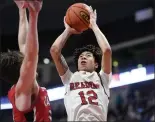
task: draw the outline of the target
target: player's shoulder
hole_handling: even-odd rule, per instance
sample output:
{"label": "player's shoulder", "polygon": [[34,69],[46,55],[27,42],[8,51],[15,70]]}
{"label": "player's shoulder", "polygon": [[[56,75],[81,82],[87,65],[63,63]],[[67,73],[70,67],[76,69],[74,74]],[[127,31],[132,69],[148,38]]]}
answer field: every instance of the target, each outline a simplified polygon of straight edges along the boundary
{"label": "player's shoulder", "polygon": [[13,85],[8,92],[8,94],[11,94],[15,92],[15,85]]}
{"label": "player's shoulder", "polygon": [[39,89],[39,93],[42,94],[47,94],[47,89],[44,87],[40,87]]}
{"label": "player's shoulder", "polygon": [[40,89],[44,90],[48,90],[44,87],[40,87]]}
{"label": "player's shoulder", "polygon": [[46,88],[45,87],[41,87],[39,88],[39,92],[38,96],[42,98],[49,98],[49,96]]}
{"label": "player's shoulder", "polygon": [[11,102],[15,97],[15,85],[13,85],[8,92],[8,98]]}
{"label": "player's shoulder", "polygon": [[40,89],[39,87],[40,91],[44,92],[45,91],[46,93],[47,89],[44,87],[40,87]]}

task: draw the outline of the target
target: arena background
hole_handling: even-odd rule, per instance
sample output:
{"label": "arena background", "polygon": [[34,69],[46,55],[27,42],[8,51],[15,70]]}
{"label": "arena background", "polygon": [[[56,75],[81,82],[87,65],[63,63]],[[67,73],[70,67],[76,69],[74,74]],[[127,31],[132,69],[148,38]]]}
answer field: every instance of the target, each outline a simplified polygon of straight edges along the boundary
{"label": "arena background", "polygon": [[[130,120],[151,121],[155,121],[155,93],[154,70],[154,64],[155,50],[154,45],[155,37],[154,33],[155,27],[154,9],[155,1],[153,0],[82,0],[44,0],[42,11],[40,12],[38,25],[40,50],[39,55],[39,60],[38,71],[39,75],[38,80],[39,84],[51,90],[48,90],[51,102],[53,115],[52,113],[52,120],[65,121],[67,116],[63,102],[63,98],[64,92],[63,85],[57,73],[49,52],[50,47],[56,38],[64,29],[63,18],[68,7],[75,2],[82,2],[92,6],[93,8],[97,9],[97,14],[98,16],[97,23],[109,41],[113,51],[113,80],[111,84],[111,95],[109,107],[108,118],[109,121],[124,120]],[[18,45],[17,41],[19,16],[18,15],[18,10],[15,4],[12,0],[0,0],[0,49],[3,53],[8,50],[18,50]],[[63,50],[63,53],[72,71],[76,70],[72,59],[72,54],[75,48],[88,44],[98,45],[92,30],[88,30],[82,34],[72,36],[67,42]],[[10,86],[0,80],[0,93],[1,97],[0,101],[1,105],[0,116],[0,122],[12,122],[12,110],[6,96]],[[28,118],[32,118],[30,114]]]}

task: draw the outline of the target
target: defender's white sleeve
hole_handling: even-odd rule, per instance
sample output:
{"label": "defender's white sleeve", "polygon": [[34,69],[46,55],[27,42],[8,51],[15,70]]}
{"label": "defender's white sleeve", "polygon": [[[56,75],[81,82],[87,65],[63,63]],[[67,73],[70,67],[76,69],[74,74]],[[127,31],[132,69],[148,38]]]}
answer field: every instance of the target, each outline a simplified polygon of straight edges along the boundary
{"label": "defender's white sleeve", "polygon": [[69,84],[71,78],[73,74],[69,69],[68,67],[68,69],[64,75],[60,76],[61,79],[64,85]]}

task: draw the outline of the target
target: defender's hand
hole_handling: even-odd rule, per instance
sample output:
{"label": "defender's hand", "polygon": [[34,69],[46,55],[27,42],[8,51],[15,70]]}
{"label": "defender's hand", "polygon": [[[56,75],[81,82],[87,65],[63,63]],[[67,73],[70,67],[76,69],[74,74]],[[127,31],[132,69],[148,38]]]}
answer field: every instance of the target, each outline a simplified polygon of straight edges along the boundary
{"label": "defender's hand", "polygon": [[24,8],[25,1],[21,0],[14,0],[14,1],[19,9],[20,9]]}
{"label": "defender's hand", "polygon": [[42,4],[43,4],[42,0],[28,0],[30,1],[25,1],[24,6],[25,7],[29,9],[29,12],[32,12],[39,13],[42,8]]}

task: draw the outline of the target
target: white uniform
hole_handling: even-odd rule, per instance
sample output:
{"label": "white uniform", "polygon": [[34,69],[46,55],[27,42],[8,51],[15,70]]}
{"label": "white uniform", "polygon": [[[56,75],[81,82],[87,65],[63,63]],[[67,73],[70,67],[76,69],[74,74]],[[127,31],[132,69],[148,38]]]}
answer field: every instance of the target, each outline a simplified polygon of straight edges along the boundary
{"label": "white uniform", "polygon": [[[64,84],[66,93],[65,92],[64,102],[66,109],[68,117],[68,121],[107,121],[107,115],[109,99],[108,99],[110,95],[109,86],[111,79],[111,72],[110,74],[106,74],[101,70],[98,76],[97,72],[93,72],[91,73],[83,71],[75,72],[74,74],[68,69],[66,73],[62,76],[60,76],[63,83]],[[102,80],[102,84],[101,84],[100,77]],[[103,87],[102,85],[103,83]]]}

